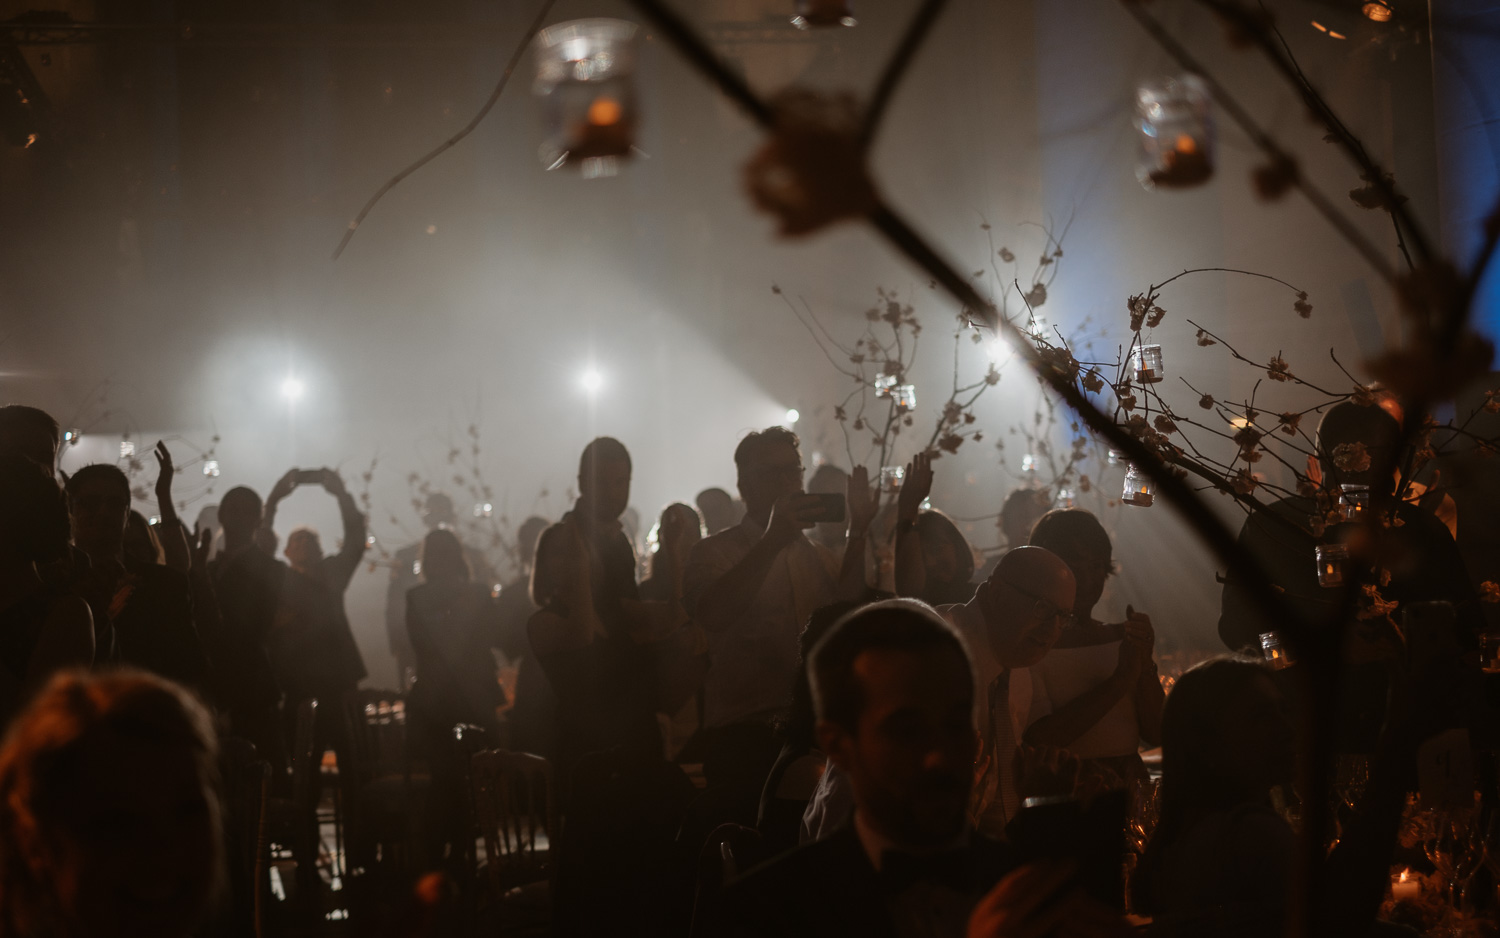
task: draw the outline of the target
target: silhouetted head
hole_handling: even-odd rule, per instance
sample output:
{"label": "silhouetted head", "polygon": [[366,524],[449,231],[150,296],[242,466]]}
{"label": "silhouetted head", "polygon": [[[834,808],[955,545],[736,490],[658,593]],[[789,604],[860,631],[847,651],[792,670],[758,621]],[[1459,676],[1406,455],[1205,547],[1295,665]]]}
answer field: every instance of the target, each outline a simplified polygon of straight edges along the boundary
{"label": "silhouetted head", "polygon": [[1364,405],[1346,401],[1331,407],[1320,421],[1317,432],[1318,454],[1326,485],[1357,484],[1370,486],[1372,490],[1390,490],[1394,482],[1390,477],[1377,484],[1375,476],[1381,467],[1394,467],[1395,450],[1401,439],[1400,423],[1378,404]]}
{"label": "silhouetted head", "polygon": [[466,582],[470,579],[471,573],[461,542],[451,530],[439,528],[429,532],[424,539],[421,552],[421,577],[426,582]]}
{"label": "silhouetted head", "polygon": [[518,558],[523,568],[529,568],[535,559],[537,543],[542,533],[548,526],[550,522],[543,518],[536,516],[532,516],[523,521],[517,532],[517,544]]}
{"label": "silhouetted head", "polygon": [[589,443],[585,448],[580,459],[578,481],[581,507],[597,521],[614,521],[620,519],[628,506],[632,473],[632,462],[628,451],[619,440],[609,437],[599,437]]}
{"label": "silhouetted head", "polygon": [[12,725],[0,754],[0,930],[7,935],[89,936],[93,938],[183,938],[194,933],[210,910],[222,877],[223,849],[216,783],[217,745],[209,714],[182,688],[141,672],[119,671],[105,674],[67,673],[56,675]]}
{"label": "silhouetted head", "polygon": [[93,464],[81,468],[69,478],[66,486],[72,523],[72,534],[75,545],[96,560],[122,555],[124,538],[132,501],[129,479],[118,467],[110,464]]}
{"label": "silhouetted head", "polygon": [[1030,545],[1047,549],[1062,559],[1070,568],[1075,578],[1077,589],[1073,610],[1076,617],[1082,619],[1090,616],[1101,597],[1108,577],[1113,572],[1112,545],[1107,533],[1093,513],[1081,508],[1051,510],[1036,522],[1030,534]]}
{"label": "silhouetted head", "polygon": [[227,491],[220,502],[217,516],[225,536],[226,543],[236,548],[250,544],[255,532],[261,526],[263,507],[262,499],[249,487],[239,486]]}
{"label": "silhouetted head", "polygon": [[695,502],[703,518],[707,533],[711,535],[735,526],[740,520],[734,498],[726,491],[720,488],[710,488],[704,490],[697,495]]}
{"label": "silhouetted head", "polygon": [[426,496],[423,509],[423,523],[429,529],[445,526],[453,526],[456,522],[456,515],[451,498],[444,493],[434,492]]}
{"label": "silhouetted head", "polygon": [[991,650],[1006,668],[1031,667],[1046,655],[1071,619],[1076,595],[1076,584],[1071,570],[1059,557],[1040,547],[1024,546],[1012,549],[1005,554],[987,581],[978,588],[974,599],[982,613]]}
{"label": "silhouetted head", "polygon": [[284,553],[291,567],[303,573],[311,574],[317,571],[318,566],[325,557],[318,531],[310,526],[299,526],[288,535]]}
{"label": "silhouetted head", "polygon": [[848,775],[860,818],[899,847],[918,848],[948,843],[964,830],[977,743],[973,723],[973,672],[960,636],[929,607],[911,600],[891,600],[860,608],[838,622],[812,651],[809,670],[820,748]]}
{"label": "silhouetted head", "polygon": [[18,404],[0,405],[0,447],[13,450],[45,467],[50,472],[55,471],[58,451],[61,443],[61,434],[59,424],[50,414],[38,408]]}
{"label": "silhouetted head", "polygon": [[1014,489],[1005,499],[997,522],[1008,547],[1017,547],[1027,543],[1032,526],[1051,507],[1048,490],[1028,487]]}
{"label": "silhouetted head", "polygon": [[939,510],[920,511],[914,526],[920,536],[926,579],[933,584],[960,585],[966,583],[973,577],[975,569],[973,552],[967,540],[954,522]]}
{"label": "silhouetted head", "polygon": [[46,467],[20,453],[0,447],[0,568],[23,563],[51,563],[67,555],[71,529],[66,499],[54,476]]}
{"label": "silhouetted head", "polygon": [[749,516],[759,520],[767,518],[775,502],[785,495],[803,491],[803,469],[800,452],[800,442],[795,433],[781,426],[774,426],[761,431],[750,432],[738,445],[734,455],[737,471],[739,490]]}

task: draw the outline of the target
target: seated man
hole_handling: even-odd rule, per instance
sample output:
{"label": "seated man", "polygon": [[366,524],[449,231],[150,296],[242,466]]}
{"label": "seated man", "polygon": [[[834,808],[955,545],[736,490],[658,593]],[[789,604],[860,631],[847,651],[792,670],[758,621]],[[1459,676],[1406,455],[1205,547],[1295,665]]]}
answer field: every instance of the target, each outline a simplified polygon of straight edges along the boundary
{"label": "seated man", "polygon": [[839,622],[814,650],[809,668],[820,746],[849,778],[856,806],[852,822],[824,840],[802,846],[753,871],[726,889],[719,902],[717,926],[723,935],[811,936],[848,935],[930,936],[1047,934],[1104,935],[1120,929],[1120,916],[1079,894],[1052,902],[1068,871],[1039,867],[1017,868],[1011,849],[972,830],[966,819],[976,746],[973,720],[974,672],[960,636],[927,607],[907,600],[891,600],[860,609]]}

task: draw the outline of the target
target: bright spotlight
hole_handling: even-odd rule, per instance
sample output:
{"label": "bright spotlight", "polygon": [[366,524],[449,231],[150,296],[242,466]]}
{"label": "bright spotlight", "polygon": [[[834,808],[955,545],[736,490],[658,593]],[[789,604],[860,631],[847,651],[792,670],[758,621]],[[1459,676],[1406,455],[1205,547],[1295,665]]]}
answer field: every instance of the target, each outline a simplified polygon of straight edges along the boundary
{"label": "bright spotlight", "polygon": [[1008,363],[1014,353],[1014,347],[1005,339],[998,337],[984,339],[985,352],[988,358],[995,366],[1002,366]]}
{"label": "bright spotlight", "polygon": [[800,420],[800,412],[794,408],[786,410],[785,421],[788,426],[794,425]]}
{"label": "bright spotlight", "polygon": [[290,402],[294,402],[301,398],[305,391],[305,384],[298,378],[289,376],[282,383],[280,388],[282,396]]}
{"label": "bright spotlight", "polygon": [[590,393],[594,393],[598,391],[603,387],[604,381],[603,375],[595,368],[590,368],[585,371],[581,377],[580,382],[585,391]]}

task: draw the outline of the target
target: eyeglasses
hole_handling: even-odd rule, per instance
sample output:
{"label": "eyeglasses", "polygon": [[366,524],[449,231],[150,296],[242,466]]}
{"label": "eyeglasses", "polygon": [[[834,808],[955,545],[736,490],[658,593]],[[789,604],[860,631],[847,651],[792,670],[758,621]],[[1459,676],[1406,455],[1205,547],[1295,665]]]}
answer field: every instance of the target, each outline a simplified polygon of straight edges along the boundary
{"label": "eyeglasses", "polygon": [[1056,621],[1061,629],[1067,629],[1076,622],[1073,612],[1060,609],[1056,604],[1045,598],[1020,587],[1008,580],[999,580],[1008,588],[1025,597],[1034,601],[1038,618],[1044,621]]}

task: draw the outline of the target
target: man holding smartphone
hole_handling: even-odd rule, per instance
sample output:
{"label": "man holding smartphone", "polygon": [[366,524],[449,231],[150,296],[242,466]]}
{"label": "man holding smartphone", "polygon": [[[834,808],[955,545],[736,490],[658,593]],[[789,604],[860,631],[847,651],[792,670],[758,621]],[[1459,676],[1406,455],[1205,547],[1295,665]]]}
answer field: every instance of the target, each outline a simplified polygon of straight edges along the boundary
{"label": "man holding smartphone", "polygon": [[[813,610],[839,599],[857,599],[866,591],[865,536],[878,504],[863,467],[856,467],[850,477],[846,505],[838,495],[808,495],[804,489],[804,473],[797,435],[784,427],[774,427],[745,436],[735,451],[739,490],[747,511],[741,524],[702,540],[692,551],[684,573],[686,609],[709,635],[711,665],[705,680],[704,773],[710,787],[723,793],[736,806],[742,788],[752,817],[758,793],[774,758],[770,718],[786,706],[798,660],[798,635]],[[841,520],[848,515],[848,540],[842,557],[808,538],[805,532],[820,522]]]}

